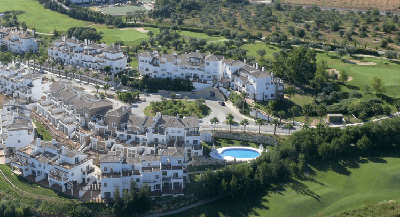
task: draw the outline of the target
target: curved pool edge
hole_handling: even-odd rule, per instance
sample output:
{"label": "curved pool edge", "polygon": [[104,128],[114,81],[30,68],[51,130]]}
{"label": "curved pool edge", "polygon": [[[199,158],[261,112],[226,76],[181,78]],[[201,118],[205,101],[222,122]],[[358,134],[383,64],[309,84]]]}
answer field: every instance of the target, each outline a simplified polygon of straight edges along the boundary
{"label": "curved pool edge", "polygon": [[250,161],[255,159],[260,156],[258,156],[254,158],[235,158],[231,156],[227,156],[223,157],[220,155],[224,152],[223,151],[230,149],[246,149],[258,152],[261,155],[263,151],[263,150],[258,149],[250,147],[236,146],[231,146],[229,147],[224,147],[216,149],[210,152],[210,157],[211,157],[218,160],[224,160],[229,162],[232,161]]}

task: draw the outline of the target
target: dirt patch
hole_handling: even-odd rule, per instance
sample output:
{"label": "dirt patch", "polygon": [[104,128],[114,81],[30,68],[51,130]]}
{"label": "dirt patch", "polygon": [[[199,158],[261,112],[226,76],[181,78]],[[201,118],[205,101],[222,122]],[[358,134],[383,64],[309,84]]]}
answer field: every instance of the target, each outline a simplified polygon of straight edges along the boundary
{"label": "dirt patch", "polygon": [[[339,79],[340,75],[340,72],[336,69],[329,69],[327,70],[329,74],[329,75],[336,74]],[[353,77],[349,76],[348,77],[347,81],[349,81],[353,80]]]}
{"label": "dirt patch", "polygon": [[356,60],[344,60],[344,62],[352,64],[354,64],[366,66],[376,65],[376,63],[374,62],[363,62]]}
{"label": "dirt patch", "polygon": [[311,122],[311,126],[315,126],[319,124],[320,122],[320,120],[319,119],[315,119]]}
{"label": "dirt patch", "polygon": [[146,33],[150,31],[148,30],[143,29],[145,28],[140,27],[137,27],[133,28],[123,28],[119,30],[130,30],[130,29],[138,31],[142,33]]}

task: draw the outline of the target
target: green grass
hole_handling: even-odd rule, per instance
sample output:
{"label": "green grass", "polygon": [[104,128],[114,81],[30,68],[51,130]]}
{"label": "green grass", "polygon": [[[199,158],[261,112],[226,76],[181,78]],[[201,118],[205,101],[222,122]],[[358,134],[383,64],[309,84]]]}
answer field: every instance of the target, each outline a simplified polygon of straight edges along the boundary
{"label": "green grass", "polygon": [[38,195],[50,197],[59,197],[62,195],[70,198],[72,198],[64,194],[58,192],[52,189],[46,188],[39,185],[24,178],[20,176],[18,176],[12,173],[10,167],[7,167],[9,166],[2,164],[4,165],[0,165],[0,168],[8,179],[16,186],[22,190],[29,193],[36,195]]}
{"label": "green grass", "polygon": [[66,31],[71,27],[81,27],[89,25],[91,23],[73,19],[65,15],[46,9],[36,1],[32,0],[0,0],[0,12],[14,10],[19,11],[23,11],[24,13],[18,16],[18,20],[20,23],[25,22],[30,30],[35,27],[36,31],[46,33],[52,33],[54,29],[62,31]]}
{"label": "green grass", "polygon": [[310,177],[310,181],[299,181],[294,184],[286,186],[278,191],[272,191],[267,195],[263,194],[260,198],[256,196],[252,199],[245,199],[240,197],[232,200],[228,198],[195,208],[172,216],[183,216],[204,217],[217,216],[221,217],[250,216],[278,216],[282,217],[331,215],[359,208],[371,204],[378,203],[385,200],[396,199],[400,193],[400,160],[398,152],[392,154],[396,157],[372,158],[367,159],[363,158],[359,159],[349,158],[344,161],[329,164],[325,161],[314,162],[311,167],[312,171]]}
{"label": "green grass", "polygon": [[118,6],[113,7],[109,7],[101,8],[101,10],[108,14],[115,15],[124,15],[128,12],[132,12],[140,10],[147,10],[143,7],[137,6],[133,6],[129,5],[131,6],[127,6],[117,7]]}
{"label": "green grass", "polygon": [[[195,101],[177,100],[172,101],[172,100],[161,101],[164,105],[165,106],[161,106],[161,113],[165,115],[175,115],[175,113],[177,113],[182,116],[197,116],[198,118],[202,118],[207,116],[211,113],[211,109],[207,106],[203,104],[204,109],[197,108],[196,103]],[[151,105],[147,106],[144,110],[144,114],[147,116],[154,116],[155,114]],[[191,112],[189,108],[194,108],[193,112]],[[183,104],[179,105],[179,103],[180,102]]]}
{"label": "green grass", "polygon": [[52,140],[52,136],[41,123],[35,120],[34,121],[34,122],[37,128],[36,130],[37,132],[43,140],[47,141],[51,141]]}
{"label": "green grass", "polygon": [[222,36],[208,36],[207,34],[194,32],[186,31],[177,31],[177,33],[183,36],[194,38],[198,38],[205,39],[207,41],[215,41],[224,39],[224,37]]}

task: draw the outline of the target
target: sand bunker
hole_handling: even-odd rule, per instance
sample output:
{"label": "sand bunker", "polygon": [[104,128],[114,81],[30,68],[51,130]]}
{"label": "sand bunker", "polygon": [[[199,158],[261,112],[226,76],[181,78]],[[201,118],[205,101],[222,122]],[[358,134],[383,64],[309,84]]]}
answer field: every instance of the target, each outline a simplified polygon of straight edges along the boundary
{"label": "sand bunker", "polygon": [[376,63],[374,62],[363,62],[356,60],[344,60],[344,62],[352,64],[362,65],[366,66],[371,65],[376,65]]}
{"label": "sand bunker", "polygon": [[[340,77],[340,72],[336,69],[329,69],[327,70],[330,75],[334,74],[332,73],[337,74],[338,77]],[[350,76],[349,75],[347,81],[351,81],[353,78]]]}
{"label": "sand bunker", "polygon": [[123,28],[120,30],[130,30],[130,29],[138,31],[142,33],[146,33],[150,31],[148,30],[143,29],[145,28],[140,27],[136,27],[134,28]]}

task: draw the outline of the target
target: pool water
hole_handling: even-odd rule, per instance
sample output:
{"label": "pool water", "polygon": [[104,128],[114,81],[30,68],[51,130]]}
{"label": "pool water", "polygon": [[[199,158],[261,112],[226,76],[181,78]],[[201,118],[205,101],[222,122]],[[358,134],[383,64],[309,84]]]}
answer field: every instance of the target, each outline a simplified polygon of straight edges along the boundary
{"label": "pool water", "polygon": [[247,158],[252,159],[257,157],[260,156],[260,153],[256,151],[248,149],[226,149],[220,154],[222,157],[231,156],[229,157],[240,158]]}

